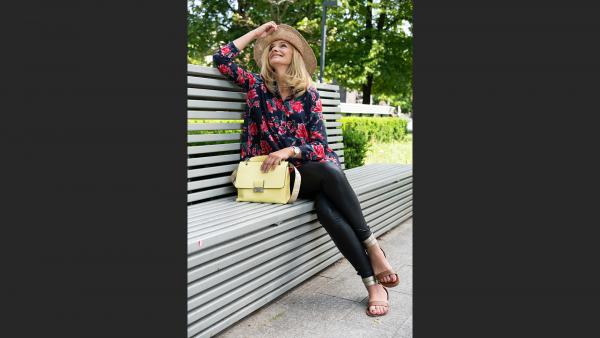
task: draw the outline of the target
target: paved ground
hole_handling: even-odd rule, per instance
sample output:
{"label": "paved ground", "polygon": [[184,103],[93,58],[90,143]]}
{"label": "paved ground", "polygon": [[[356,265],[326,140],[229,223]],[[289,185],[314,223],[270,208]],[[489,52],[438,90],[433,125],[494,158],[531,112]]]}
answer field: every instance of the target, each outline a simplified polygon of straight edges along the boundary
{"label": "paved ground", "polygon": [[392,266],[399,275],[401,281],[399,285],[393,288],[388,288],[390,295],[390,312],[384,317],[370,317],[365,314],[368,294],[358,274],[344,257],[340,260],[279,297],[270,303],[216,336],[220,338],[257,337],[311,337],[343,338],[356,337],[412,337],[412,218],[377,238]]}

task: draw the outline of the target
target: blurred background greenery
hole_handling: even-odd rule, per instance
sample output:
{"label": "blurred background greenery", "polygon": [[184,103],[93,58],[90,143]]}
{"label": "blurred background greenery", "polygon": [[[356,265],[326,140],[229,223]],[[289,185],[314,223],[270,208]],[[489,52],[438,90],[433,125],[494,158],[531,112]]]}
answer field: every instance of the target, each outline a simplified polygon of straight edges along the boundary
{"label": "blurred background greenery", "polygon": [[[370,104],[371,94],[375,103],[384,100],[393,106],[401,106],[403,111],[412,111],[412,36],[413,6],[411,1],[399,0],[337,0],[338,7],[328,7],[326,14],[326,59],[323,77],[323,82],[338,84],[350,90],[357,90],[364,94],[362,104]],[[254,1],[222,0],[188,0],[188,63],[212,66],[212,55],[220,45],[230,42],[269,21],[291,25],[305,37],[320,62],[322,0],[258,0]],[[259,71],[250,51],[243,51],[238,57],[240,63],[246,66],[248,70],[255,72]],[[317,80],[318,70],[312,80]]]}

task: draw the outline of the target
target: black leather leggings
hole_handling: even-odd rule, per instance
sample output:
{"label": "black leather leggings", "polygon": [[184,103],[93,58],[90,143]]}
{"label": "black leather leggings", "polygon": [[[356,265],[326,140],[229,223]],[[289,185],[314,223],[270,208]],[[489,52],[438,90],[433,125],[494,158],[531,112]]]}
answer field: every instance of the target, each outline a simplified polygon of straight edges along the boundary
{"label": "black leather leggings", "polygon": [[[374,275],[369,258],[362,242],[371,235],[371,231],[364,218],[357,196],[349,183],[343,170],[333,163],[327,162],[308,161],[302,164],[298,170],[301,176],[299,198],[315,199],[315,207],[318,219],[342,254],[351,264],[362,278]],[[292,172],[291,181],[292,188],[296,176]]]}

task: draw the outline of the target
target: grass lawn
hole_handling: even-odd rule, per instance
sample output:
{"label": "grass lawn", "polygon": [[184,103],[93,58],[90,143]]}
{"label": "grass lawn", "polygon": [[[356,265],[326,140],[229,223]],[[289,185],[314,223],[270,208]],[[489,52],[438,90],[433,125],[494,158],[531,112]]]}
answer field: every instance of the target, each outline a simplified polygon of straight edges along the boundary
{"label": "grass lawn", "polygon": [[389,163],[412,164],[412,133],[408,133],[404,141],[399,141],[388,143],[375,143],[368,152],[365,160],[365,164],[380,163]]}

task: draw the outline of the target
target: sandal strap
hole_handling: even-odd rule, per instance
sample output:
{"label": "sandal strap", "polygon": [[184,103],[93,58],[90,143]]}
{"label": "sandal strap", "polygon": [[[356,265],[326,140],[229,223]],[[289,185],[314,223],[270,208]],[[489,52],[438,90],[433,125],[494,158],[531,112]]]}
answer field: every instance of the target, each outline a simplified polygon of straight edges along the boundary
{"label": "sandal strap", "polygon": [[383,301],[373,300],[375,301],[369,301],[368,303],[368,307],[373,306],[384,306],[389,307],[389,293],[388,291],[385,287],[383,288],[386,293],[387,297],[387,300]]}
{"label": "sandal strap", "polygon": [[362,278],[362,280],[366,288],[367,287],[373,285],[378,284],[380,283],[378,279],[377,280],[374,276],[370,276],[368,277]]}
{"label": "sandal strap", "polygon": [[394,275],[394,274],[398,277],[397,273],[394,271],[389,269],[379,273],[375,276],[378,280],[386,276],[390,275]]}
{"label": "sandal strap", "polygon": [[377,243],[377,239],[376,239],[374,234],[372,232],[371,235],[366,239],[362,241],[362,243],[365,248],[368,248],[376,244]]}
{"label": "sandal strap", "polygon": [[390,304],[386,301],[370,301],[372,302],[368,302],[368,306],[383,306],[388,307],[389,305]]}

